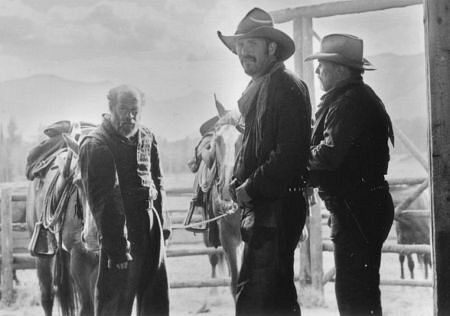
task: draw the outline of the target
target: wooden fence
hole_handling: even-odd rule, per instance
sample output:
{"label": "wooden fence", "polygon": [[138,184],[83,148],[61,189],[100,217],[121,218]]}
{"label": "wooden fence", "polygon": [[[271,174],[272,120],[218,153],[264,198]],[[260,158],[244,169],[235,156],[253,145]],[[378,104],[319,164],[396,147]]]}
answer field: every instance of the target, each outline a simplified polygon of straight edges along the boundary
{"label": "wooden fence", "polygon": [[[16,204],[13,208],[13,204],[21,203],[20,207],[24,207],[26,200],[26,195],[22,187],[15,185],[2,185],[1,191],[1,279],[2,299],[7,301],[12,298],[13,288],[13,274],[15,269],[35,269],[35,259],[28,254],[27,247],[29,240],[29,234],[25,222],[15,222],[23,219],[15,218],[13,210],[18,208]],[[167,251],[167,257],[200,256],[223,251],[220,248],[216,249],[203,247],[192,247],[193,244],[202,244],[202,238],[190,238],[175,241],[176,248],[170,245]],[[209,279],[205,280],[194,280],[171,282],[171,288],[192,288],[226,286],[230,284],[229,279]],[[396,253],[430,253],[430,245],[406,245],[386,244],[383,248],[383,252]],[[382,280],[380,284],[389,285],[432,286],[431,281],[399,280]],[[170,211],[174,226],[181,227],[186,209],[174,209]],[[187,203],[191,192],[191,188],[168,190],[168,199],[185,196]],[[319,240],[321,251],[333,251],[333,244],[321,235],[316,237],[310,234],[310,240]],[[334,268],[326,272],[319,271],[321,289],[327,282],[334,281]],[[390,184],[400,184],[411,185],[423,183],[423,179],[393,179]],[[322,212],[321,219],[313,224],[321,226],[326,222],[326,218]],[[309,231],[322,234],[321,227]],[[296,276],[296,280],[300,280],[301,276]],[[322,256],[314,261],[322,260]],[[423,211],[418,213],[423,216]]]}

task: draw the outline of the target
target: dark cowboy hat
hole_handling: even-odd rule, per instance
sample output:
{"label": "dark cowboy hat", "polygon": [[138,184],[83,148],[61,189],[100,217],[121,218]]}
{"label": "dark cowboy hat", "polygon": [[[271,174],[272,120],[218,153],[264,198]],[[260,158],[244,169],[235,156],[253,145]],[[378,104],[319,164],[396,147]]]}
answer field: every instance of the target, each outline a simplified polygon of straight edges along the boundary
{"label": "dark cowboy hat", "polygon": [[274,28],[274,23],[272,18],[269,13],[259,8],[254,8],[248,12],[246,16],[240,22],[234,35],[228,36],[222,35],[220,31],[217,32],[220,39],[230,51],[236,54],[236,40],[243,38],[265,38],[277,42],[280,59],[283,61],[289,58],[295,51],[295,45],[293,40],[288,35],[281,31]]}
{"label": "dark cowboy hat", "polygon": [[367,59],[363,58],[363,40],[355,36],[346,34],[331,34],[324,37],[321,41],[321,47],[319,52],[307,57],[304,61],[309,61],[315,59],[329,61],[349,67],[361,70],[375,70],[372,65]]}

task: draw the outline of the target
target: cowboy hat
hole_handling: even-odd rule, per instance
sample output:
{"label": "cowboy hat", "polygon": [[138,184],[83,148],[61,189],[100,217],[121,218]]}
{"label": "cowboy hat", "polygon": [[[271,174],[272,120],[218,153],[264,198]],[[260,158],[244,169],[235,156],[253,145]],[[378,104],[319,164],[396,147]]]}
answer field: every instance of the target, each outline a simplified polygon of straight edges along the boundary
{"label": "cowboy hat", "polygon": [[295,45],[293,40],[285,33],[275,28],[273,20],[269,13],[259,8],[254,8],[248,12],[246,16],[240,22],[234,35],[228,36],[223,35],[220,31],[217,32],[218,36],[228,49],[237,55],[236,48],[236,43],[238,39],[245,38],[265,38],[273,41],[278,44],[279,57],[283,61],[289,58],[295,52]]}
{"label": "cowboy hat", "polygon": [[333,62],[339,64],[352,68],[363,70],[375,70],[372,65],[367,59],[363,58],[363,40],[355,36],[346,34],[330,34],[322,38],[321,43],[320,52],[314,54],[306,58],[305,61],[309,61],[315,59]]}

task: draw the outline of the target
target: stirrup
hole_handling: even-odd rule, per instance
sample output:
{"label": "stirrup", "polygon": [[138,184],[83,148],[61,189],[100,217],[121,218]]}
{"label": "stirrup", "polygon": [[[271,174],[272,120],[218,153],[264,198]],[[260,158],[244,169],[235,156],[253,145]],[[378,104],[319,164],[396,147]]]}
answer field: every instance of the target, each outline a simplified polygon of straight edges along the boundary
{"label": "stirrup", "polygon": [[[202,233],[208,230],[208,226],[207,223],[202,223],[205,218],[206,220],[206,212],[204,207],[198,203],[197,199],[194,198],[190,203],[190,206],[187,214],[184,221],[183,225],[184,225],[186,230],[188,231]],[[190,226],[196,223],[200,223],[198,225]]]}

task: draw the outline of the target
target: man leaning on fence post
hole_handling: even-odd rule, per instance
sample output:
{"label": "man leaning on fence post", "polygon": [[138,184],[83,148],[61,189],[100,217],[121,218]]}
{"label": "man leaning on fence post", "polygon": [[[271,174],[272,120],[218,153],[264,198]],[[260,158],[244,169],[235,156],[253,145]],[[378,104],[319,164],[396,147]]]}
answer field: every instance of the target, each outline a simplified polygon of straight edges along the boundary
{"label": "man leaning on fence post", "polygon": [[330,213],[331,236],[334,244],[334,253],[336,272],[335,290],[340,315],[382,315],[379,284],[380,280],[379,272],[382,246],[388,235],[393,221],[394,208],[388,184],[385,180],[389,159],[389,140],[394,141],[391,121],[381,100],[369,86],[363,82],[362,76],[365,70],[373,70],[370,63],[363,57],[363,40],[354,36],[343,34],[330,34],[322,39],[320,52],[306,58],[306,62],[317,58],[318,62],[316,73],[325,92],[318,107],[312,138],[311,155],[309,164],[311,185],[319,188],[319,194]]}
{"label": "man leaning on fence post", "polygon": [[307,87],[297,76],[286,70],[283,62],[294,53],[295,47],[293,40],[286,34],[274,27],[271,15],[256,7],[242,19],[234,35],[224,37],[219,31],[219,37],[228,49],[238,56],[245,73],[250,76],[251,80],[238,103],[245,125],[241,150],[235,164],[234,177],[231,187],[235,189],[234,196],[242,211],[241,230],[242,238],[245,243],[242,266],[239,274],[236,299],[236,315],[300,315],[300,308],[298,304],[293,272],[294,252],[300,237],[306,216],[306,204],[303,194],[304,183],[303,178],[306,172],[311,128],[311,107]]}

